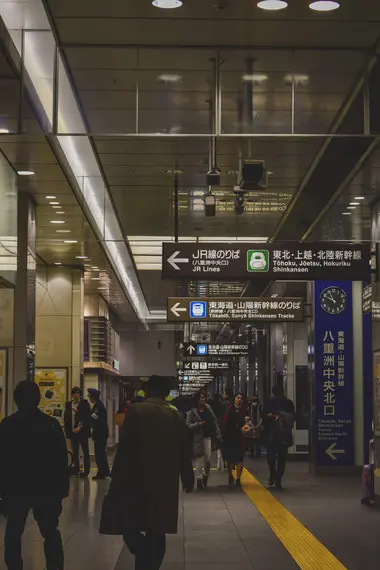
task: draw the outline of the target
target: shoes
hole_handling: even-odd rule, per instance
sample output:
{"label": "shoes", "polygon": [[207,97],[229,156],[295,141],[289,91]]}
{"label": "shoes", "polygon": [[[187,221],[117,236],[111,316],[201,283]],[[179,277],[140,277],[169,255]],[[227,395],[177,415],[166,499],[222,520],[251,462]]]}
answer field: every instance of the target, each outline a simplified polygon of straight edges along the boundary
{"label": "shoes", "polygon": [[270,476],[268,481],[268,485],[269,487],[273,487],[275,483],[275,478],[272,476]]}
{"label": "shoes", "polygon": [[197,489],[199,490],[203,489],[203,478],[197,478]]}
{"label": "shoes", "polygon": [[207,488],[208,484],[208,475],[204,474],[203,477],[203,487],[206,488]]}
{"label": "shoes", "polygon": [[229,483],[228,483],[231,488],[234,484],[234,478],[231,474],[229,477]]}

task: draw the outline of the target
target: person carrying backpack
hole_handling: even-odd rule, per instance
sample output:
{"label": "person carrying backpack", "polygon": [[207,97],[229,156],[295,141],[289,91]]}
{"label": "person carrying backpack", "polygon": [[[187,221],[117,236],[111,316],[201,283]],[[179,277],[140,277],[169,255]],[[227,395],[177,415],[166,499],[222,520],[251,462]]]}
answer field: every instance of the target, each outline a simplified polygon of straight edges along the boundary
{"label": "person carrying backpack", "polygon": [[285,471],[288,454],[288,448],[293,445],[293,429],[296,416],[294,403],[289,399],[285,397],[284,391],[281,386],[276,386],[272,389],[273,397],[269,399],[264,408],[262,414],[264,426],[264,437],[266,441],[267,449],[267,458],[269,469],[269,476],[268,485],[271,487],[275,485],[278,489],[282,489],[282,479]]}

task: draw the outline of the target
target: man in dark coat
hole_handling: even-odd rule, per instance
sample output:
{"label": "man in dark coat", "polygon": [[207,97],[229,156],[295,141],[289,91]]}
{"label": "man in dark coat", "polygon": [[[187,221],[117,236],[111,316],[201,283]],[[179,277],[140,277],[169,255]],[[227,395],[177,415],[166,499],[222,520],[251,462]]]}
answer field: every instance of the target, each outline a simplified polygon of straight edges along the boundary
{"label": "man in dark coat", "polygon": [[188,434],[184,419],[180,413],[169,406],[165,401],[170,391],[169,378],[153,376],[148,383],[148,399],[130,407],[122,428],[119,447],[115,459],[112,474],[112,480],[108,497],[114,505],[114,509],[110,509],[111,513],[121,509],[123,514],[121,523],[124,540],[129,549],[136,557],[136,570],[159,570],[164,559],[166,547],[166,534],[177,534],[179,490],[179,476],[186,492],[192,492],[194,485],[194,478]]}
{"label": "man in dark coat", "polygon": [[19,570],[23,568],[21,540],[30,509],[44,539],[44,544],[47,570],[64,570],[64,557],[61,536],[58,528],[60,515],[62,511],[62,499],[68,496],[69,490],[68,457],[66,441],[58,421],[39,410],[40,394],[39,388],[33,381],[23,381],[15,388],[14,399],[19,411],[0,422],[0,492],[7,523],[5,534],[5,562],[9,570]]}
{"label": "man in dark coat", "polygon": [[91,421],[92,435],[94,443],[95,458],[98,469],[98,474],[92,478],[98,480],[104,479],[110,476],[109,466],[107,456],[107,442],[109,435],[108,419],[106,409],[103,403],[100,399],[100,392],[93,388],[87,390],[92,405],[91,414]]}
{"label": "man in dark coat", "polygon": [[[71,440],[73,456],[73,473],[76,475],[81,475],[82,478],[87,478],[90,472],[90,461],[89,446],[91,409],[89,403],[81,397],[81,391],[79,387],[72,388],[72,400],[66,403],[64,415],[64,426],[66,437]],[[80,474],[79,451],[81,446],[83,453],[84,472]]]}

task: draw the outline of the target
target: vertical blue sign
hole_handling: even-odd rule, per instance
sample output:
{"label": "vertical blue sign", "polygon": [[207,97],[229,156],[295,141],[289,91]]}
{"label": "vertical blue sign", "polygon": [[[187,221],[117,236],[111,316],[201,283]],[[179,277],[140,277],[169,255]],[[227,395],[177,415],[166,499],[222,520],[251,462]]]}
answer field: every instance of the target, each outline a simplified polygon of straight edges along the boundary
{"label": "vertical blue sign", "polygon": [[354,464],[354,410],[352,304],[352,282],[333,282],[315,281],[315,299],[314,303],[315,327],[315,418],[316,465],[321,466],[350,466]]}

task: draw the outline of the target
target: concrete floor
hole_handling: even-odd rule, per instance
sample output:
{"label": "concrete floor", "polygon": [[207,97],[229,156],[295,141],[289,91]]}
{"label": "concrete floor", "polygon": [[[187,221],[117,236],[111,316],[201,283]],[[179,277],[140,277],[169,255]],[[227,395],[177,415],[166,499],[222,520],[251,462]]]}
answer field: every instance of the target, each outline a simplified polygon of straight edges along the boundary
{"label": "concrete floor", "polygon": [[[226,485],[227,475],[213,472],[208,490],[184,496],[180,506],[179,534],[168,538],[168,550],[163,570],[249,570],[290,570],[298,567],[251,502],[243,492],[229,489]],[[285,490],[275,496],[350,570],[378,570],[380,566],[380,542],[378,538],[380,525],[380,512],[360,505],[360,479],[316,479],[308,475],[306,464],[289,464]],[[101,536],[97,533],[102,499],[107,488],[107,483],[73,480],[71,495],[65,502],[61,523],[61,530],[65,544],[66,570],[82,570],[87,567],[92,570],[133,570],[133,559],[124,547],[121,538]],[[24,535],[24,570],[42,570],[44,566],[43,545],[36,525],[31,518]],[[247,467],[260,481],[265,482],[267,474],[265,462],[247,460]],[[0,545],[3,537],[4,520],[0,518]],[[6,569],[0,552],[0,570]]]}

